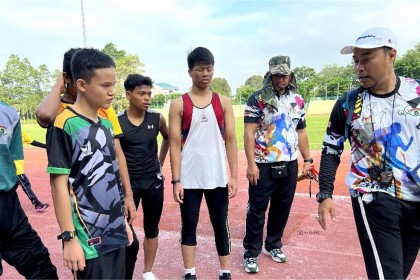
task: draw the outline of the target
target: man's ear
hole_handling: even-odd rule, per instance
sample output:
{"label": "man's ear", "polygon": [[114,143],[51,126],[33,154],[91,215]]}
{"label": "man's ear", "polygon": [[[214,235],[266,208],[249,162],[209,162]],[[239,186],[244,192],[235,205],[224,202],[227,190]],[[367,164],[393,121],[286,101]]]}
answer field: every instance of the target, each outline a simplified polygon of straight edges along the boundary
{"label": "man's ear", "polygon": [[126,91],[126,96],[127,100],[129,100],[130,102],[131,98],[131,92],[130,91]]}
{"label": "man's ear", "polygon": [[393,49],[388,52],[388,53],[392,62],[395,63],[395,61],[397,57],[397,50],[395,49]]}
{"label": "man's ear", "polygon": [[63,77],[65,83],[71,83],[71,77],[65,72],[62,73]]}
{"label": "man's ear", "polygon": [[188,73],[191,78],[192,76],[192,69],[188,69]]}
{"label": "man's ear", "polygon": [[87,83],[86,81],[82,79],[78,79],[76,82],[76,86],[77,90],[78,93],[82,93],[82,94],[86,93],[86,87]]}

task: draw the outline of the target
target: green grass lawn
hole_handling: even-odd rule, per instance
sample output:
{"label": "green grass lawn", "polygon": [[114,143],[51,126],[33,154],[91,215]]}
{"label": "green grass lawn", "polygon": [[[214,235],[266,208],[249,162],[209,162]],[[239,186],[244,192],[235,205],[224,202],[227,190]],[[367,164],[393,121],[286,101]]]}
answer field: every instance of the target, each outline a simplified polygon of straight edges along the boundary
{"label": "green grass lawn", "polygon": [[[315,150],[321,149],[322,143],[324,138],[326,127],[329,117],[328,115],[308,115],[307,118],[307,128],[310,146],[310,149]],[[38,124],[34,123],[23,123],[22,127],[32,138],[45,144],[45,139],[46,129],[41,128]],[[243,118],[236,118],[236,135],[239,149],[244,149],[244,143],[243,139],[244,131],[244,127]],[[161,137],[159,136],[158,140],[161,141]]]}

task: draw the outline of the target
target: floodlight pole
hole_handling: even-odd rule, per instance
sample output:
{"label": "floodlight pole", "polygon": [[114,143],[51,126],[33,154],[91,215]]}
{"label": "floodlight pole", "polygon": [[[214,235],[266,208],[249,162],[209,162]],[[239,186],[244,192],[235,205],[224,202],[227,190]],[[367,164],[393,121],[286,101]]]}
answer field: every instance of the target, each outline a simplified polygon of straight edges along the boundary
{"label": "floodlight pole", "polygon": [[80,0],[81,4],[81,8],[82,24],[83,32],[84,46],[86,49],[87,45],[86,38],[85,21],[84,16],[84,11],[83,0]]}

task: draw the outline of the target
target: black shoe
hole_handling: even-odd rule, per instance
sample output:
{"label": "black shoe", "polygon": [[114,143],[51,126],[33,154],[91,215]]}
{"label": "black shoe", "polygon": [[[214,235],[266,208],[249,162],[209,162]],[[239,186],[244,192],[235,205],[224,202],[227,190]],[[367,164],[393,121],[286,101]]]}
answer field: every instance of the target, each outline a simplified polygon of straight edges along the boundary
{"label": "black shoe", "polygon": [[232,279],[231,276],[231,274],[229,273],[224,273],[218,277],[220,278],[218,279]]}
{"label": "black shoe", "polygon": [[188,274],[185,274],[184,279],[187,280],[193,280],[197,279],[196,275],[194,273],[194,275],[190,273],[186,273]]}

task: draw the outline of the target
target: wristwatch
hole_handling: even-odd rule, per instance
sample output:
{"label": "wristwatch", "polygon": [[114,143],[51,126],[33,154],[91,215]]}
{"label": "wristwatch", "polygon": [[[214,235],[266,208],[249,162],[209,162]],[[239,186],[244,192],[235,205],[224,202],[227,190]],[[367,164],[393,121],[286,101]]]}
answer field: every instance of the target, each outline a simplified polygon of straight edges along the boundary
{"label": "wristwatch", "polygon": [[317,193],[316,197],[316,201],[319,203],[320,203],[324,200],[328,198],[331,198],[332,200],[332,194],[324,193]]}
{"label": "wristwatch", "polygon": [[304,159],[304,163],[307,163],[308,162],[312,164],[313,163],[313,159],[311,158],[307,159]]}
{"label": "wristwatch", "polygon": [[180,179],[174,179],[176,180],[172,180],[171,183],[173,185],[177,184],[175,183],[180,183]]}
{"label": "wristwatch", "polygon": [[76,231],[71,231],[65,230],[67,231],[63,231],[59,236],[58,234],[57,239],[60,240],[60,238],[63,242],[67,242],[73,239],[76,235]]}

